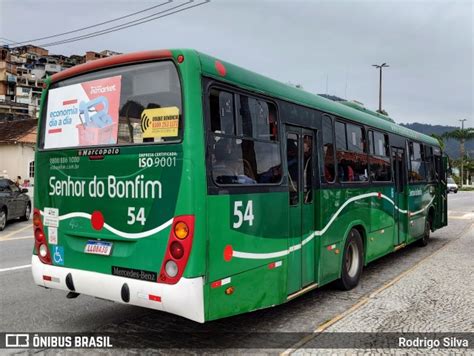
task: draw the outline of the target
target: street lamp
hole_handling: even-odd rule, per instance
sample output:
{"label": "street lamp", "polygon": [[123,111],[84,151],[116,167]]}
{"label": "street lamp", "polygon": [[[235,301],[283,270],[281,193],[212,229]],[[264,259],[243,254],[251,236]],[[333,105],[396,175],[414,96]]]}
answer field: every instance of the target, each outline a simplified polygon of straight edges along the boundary
{"label": "street lamp", "polygon": [[389,65],[385,63],[384,63],[380,65],[371,65],[379,69],[379,107],[378,112],[381,113],[382,111],[382,69],[386,67],[389,67]]}
{"label": "street lamp", "polygon": [[468,120],[466,119],[459,119],[459,120],[461,123],[461,129],[464,130],[464,122]]}

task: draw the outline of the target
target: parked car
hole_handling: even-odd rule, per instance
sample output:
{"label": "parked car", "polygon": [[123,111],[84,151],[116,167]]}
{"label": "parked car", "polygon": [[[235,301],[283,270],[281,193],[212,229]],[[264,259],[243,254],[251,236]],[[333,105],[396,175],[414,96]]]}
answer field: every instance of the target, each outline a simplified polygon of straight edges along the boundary
{"label": "parked car", "polygon": [[458,186],[455,182],[453,178],[449,177],[447,179],[447,191],[448,193],[451,192],[457,193],[458,191]]}
{"label": "parked car", "polygon": [[13,181],[3,178],[0,181],[0,231],[4,230],[5,227],[8,220],[16,219],[19,218],[23,220],[27,220],[30,218],[31,210],[31,202],[29,196],[27,195],[28,189],[20,189]]}

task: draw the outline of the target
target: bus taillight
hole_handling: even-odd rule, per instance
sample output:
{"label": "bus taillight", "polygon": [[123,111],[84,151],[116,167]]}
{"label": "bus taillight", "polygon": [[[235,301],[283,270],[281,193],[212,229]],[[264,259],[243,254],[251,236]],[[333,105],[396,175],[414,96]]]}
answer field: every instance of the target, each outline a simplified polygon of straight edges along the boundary
{"label": "bus taillight", "polygon": [[174,219],[169,239],[158,280],[158,282],[169,284],[176,284],[182,276],[188,260],[191,250],[194,232],[194,216],[190,215],[184,215],[173,218]]}
{"label": "bus taillight", "polygon": [[38,255],[41,262],[47,264],[52,264],[50,253],[46,242],[46,238],[44,232],[43,226],[41,221],[40,212],[38,209],[34,209],[33,219],[33,223],[35,243],[35,251]]}

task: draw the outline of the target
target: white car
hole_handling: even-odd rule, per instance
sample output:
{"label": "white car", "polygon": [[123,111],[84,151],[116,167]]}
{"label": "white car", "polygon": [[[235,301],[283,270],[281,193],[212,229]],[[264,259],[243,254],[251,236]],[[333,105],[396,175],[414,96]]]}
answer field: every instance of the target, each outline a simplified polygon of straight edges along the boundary
{"label": "white car", "polygon": [[458,186],[455,182],[453,178],[449,177],[448,179],[447,177],[447,191],[448,193],[451,192],[457,193],[458,191]]}

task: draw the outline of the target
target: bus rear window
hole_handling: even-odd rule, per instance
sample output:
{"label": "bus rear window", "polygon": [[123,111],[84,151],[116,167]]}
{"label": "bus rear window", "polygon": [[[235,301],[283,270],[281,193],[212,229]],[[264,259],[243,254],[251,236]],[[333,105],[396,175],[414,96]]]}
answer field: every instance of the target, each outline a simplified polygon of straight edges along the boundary
{"label": "bus rear window", "polygon": [[177,71],[173,63],[169,61],[132,65],[103,70],[79,76],[53,84],[48,92],[46,107],[43,111],[42,132],[40,146],[46,149],[111,145],[177,142],[182,136],[182,114],[181,87]]}

